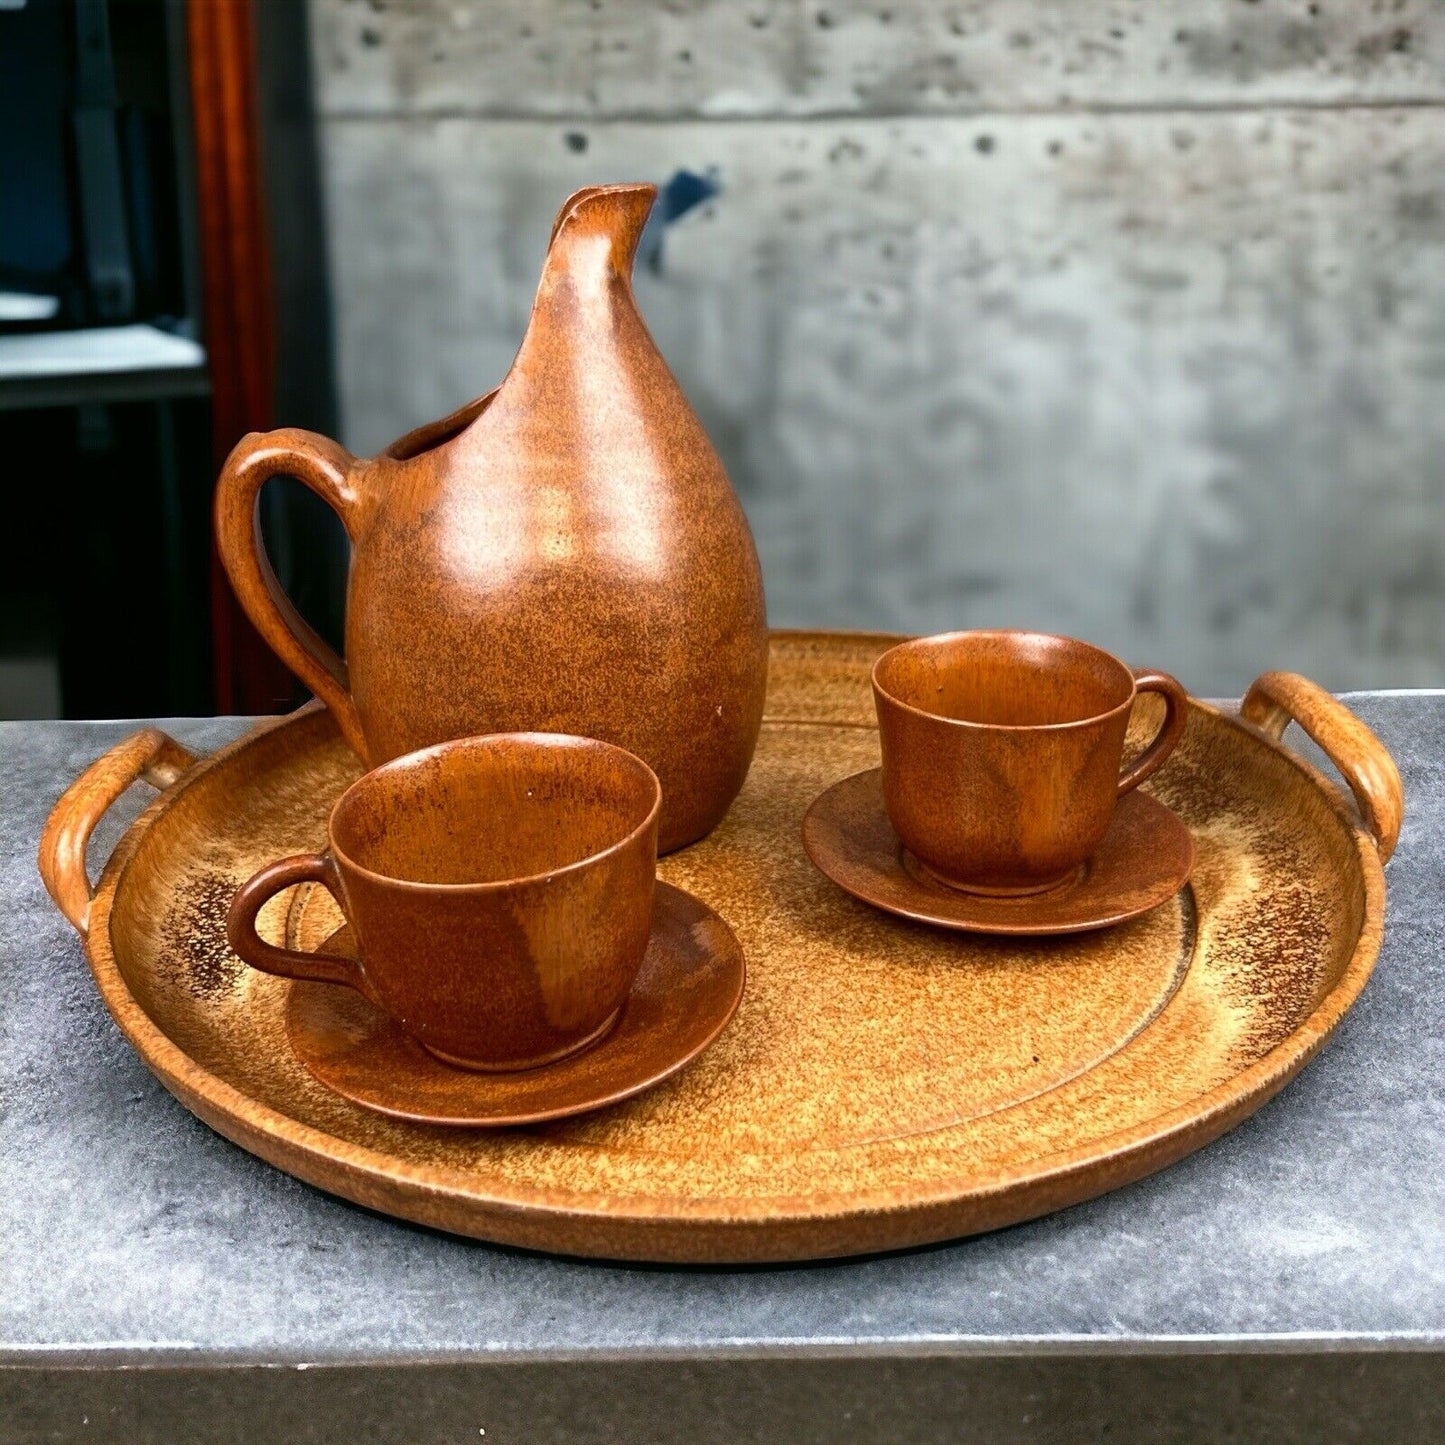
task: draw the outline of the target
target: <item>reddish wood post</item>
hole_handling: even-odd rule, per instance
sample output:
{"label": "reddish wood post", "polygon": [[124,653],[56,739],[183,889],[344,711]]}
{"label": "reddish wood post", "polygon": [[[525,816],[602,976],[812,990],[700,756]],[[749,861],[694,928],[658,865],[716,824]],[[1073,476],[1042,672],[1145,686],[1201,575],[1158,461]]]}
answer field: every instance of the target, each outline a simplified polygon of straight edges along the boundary
{"label": "reddish wood post", "polygon": [[[268,234],[263,201],[252,0],[187,0],[187,25],[194,125],[204,302],[204,327],[211,377],[213,463],[218,468],[237,440],[248,431],[268,429],[274,422],[274,375],[273,298]],[[241,613],[213,549],[211,564],[213,667],[216,708],[222,712],[264,713],[288,710],[299,699],[298,685]]]}

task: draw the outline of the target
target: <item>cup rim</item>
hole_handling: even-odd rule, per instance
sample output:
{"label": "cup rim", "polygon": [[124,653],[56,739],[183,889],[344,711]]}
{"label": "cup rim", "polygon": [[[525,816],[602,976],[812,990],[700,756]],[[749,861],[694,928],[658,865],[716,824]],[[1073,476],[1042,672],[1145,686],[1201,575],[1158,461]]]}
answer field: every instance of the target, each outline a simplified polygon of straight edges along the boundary
{"label": "cup rim", "polygon": [[[327,822],[327,851],[349,869],[387,886],[430,893],[484,893],[510,890],[575,874],[632,846],[656,823],[661,807],[661,786],[654,770],[641,758],[618,745],[576,734],[537,732],[507,732],[452,739],[401,755],[370,769],[348,787],[331,807]],[[425,758],[467,750],[484,751],[488,744],[521,743],[550,750],[599,749],[622,756],[642,769],[652,783],[652,803],[644,819],[623,837],[601,849],[557,868],[503,879],[457,883],[444,883],[402,878],[366,867],[335,842],[334,825],[338,812],[356,791],[390,769],[399,772]]]}
{"label": "cup rim", "polygon": [[[937,724],[992,733],[1046,733],[1093,727],[1132,707],[1139,693],[1134,671],[1117,656],[1092,643],[1062,634],[1047,633],[1031,629],[960,629],[910,638],[889,648],[874,661],[870,676],[875,693],[894,707]],[[1120,669],[1129,682],[1129,695],[1114,707],[1076,719],[1052,723],[1022,724],[986,723],[950,717],[915,706],[901,699],[879,681],[879,669],[895,654],[922,644],[943,644],[965,639],[983,638],[1036,639],[1067,643],[1100,656]]]}

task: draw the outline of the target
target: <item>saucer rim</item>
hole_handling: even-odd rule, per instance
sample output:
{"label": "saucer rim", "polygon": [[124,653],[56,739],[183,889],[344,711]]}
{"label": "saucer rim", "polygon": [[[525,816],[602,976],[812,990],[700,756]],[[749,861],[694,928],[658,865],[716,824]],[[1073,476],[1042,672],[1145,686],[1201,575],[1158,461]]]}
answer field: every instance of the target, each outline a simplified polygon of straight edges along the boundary
{"label": "saucer rim", "polygon": [[[1132,790],[1119,800],[1116,810],[1126,807],[1144,807],[1156,813],[1160,826],[1169,826],[1186,842],[1187,866],[1179,880],[1153,902],[1081,921],[1064,920],[1040,923],[999,921],[984,922],[927,911],[922,899],[944,899],[962,909],[974,901],[996,907],[1002,901],[996,898],[978,899],[940,883],[929,889],[911,874],[903,860],[904,845],[886,815],[879,789],[879,814],[898,846],[893,850],[891,866],[920,902],[917,908],[871,897],[837,877],[828,864],[832,855],[820,848],[813,834],[815,819],[837,792],[866,777],[882,774],[881,765],[855,772],[832,783],[812,800],[800,825],[804,850],[814,867],[835,886],[871,908],[925,926],[980,936],[1013,937],[1061,937],[1100,931],[1140,917],[1169,901],[1190,886],[1198,853],[1191,828],[1177,812],[1142,788]],[[1037,901],[1038,895],[1028,895],[1015,901],[1021,908]]]}
{"label": "saucer rim", "polygon": [[[737,979],[726,1008],[719,1010],[712,1027],[684,1053],[669,1057],[664,1065],[586,1100],[534,1110],[516,1110],[481,1117],[418,1112],[404,1107],[387,1105],[343,1090],[314,1067],[310,1058],[297,1047],[293,1016],[300,1003],[299,990],[345,988],[383,1018],[388,1031],[403,1035],[403,1045],[426,1063],[450,1076],[472,1080],[480,1093],[496,1082],[549,1077],[586,1059],[593,1059],[625,1033],[627,1008],[638,986],[635,981],[612,1028],[592,1046],[552,1063],[508,1071],[472,1071],[446,1063],[409,1038],[371,1002],[346,985],[290,980],[282,1008],[283,1026],[291,1055],[313,1080],[347,1103],[385,1117],[418,1125],[448,1128],[499,1129],[543,1124],[586,1114],[638,1096],[685,1068],[710,1048],[735,1016],[747,987],[747,959],[734,930],[719,913],[694,893],[658,879],[656,885],[658,896],[669,892],[691,902],[723,928],[732,947],[711,952],[712,969],[734,971]],[[322,942],[323,949],[350,926],[345,923]]]}

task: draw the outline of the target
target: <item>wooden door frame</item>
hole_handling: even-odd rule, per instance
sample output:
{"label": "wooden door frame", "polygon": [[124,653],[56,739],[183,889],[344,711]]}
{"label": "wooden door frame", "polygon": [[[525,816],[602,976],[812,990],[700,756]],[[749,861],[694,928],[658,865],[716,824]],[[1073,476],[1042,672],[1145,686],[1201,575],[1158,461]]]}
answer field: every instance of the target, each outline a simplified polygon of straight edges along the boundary
{"label": "wooden door frame", "polygon": [[[234,444],[248,431],[269,429],[274,423],[276,361],[271,246],[264,202],[256,59],[254,0],[184,0],[195,150],[196,194],[202,275],[202,320],[211,381],[213,463],[218,468]],[[217,712],[264,713],[288,710],[300,699],[299,686],[240,612],[213,546],[211,561],[213,676]]]}

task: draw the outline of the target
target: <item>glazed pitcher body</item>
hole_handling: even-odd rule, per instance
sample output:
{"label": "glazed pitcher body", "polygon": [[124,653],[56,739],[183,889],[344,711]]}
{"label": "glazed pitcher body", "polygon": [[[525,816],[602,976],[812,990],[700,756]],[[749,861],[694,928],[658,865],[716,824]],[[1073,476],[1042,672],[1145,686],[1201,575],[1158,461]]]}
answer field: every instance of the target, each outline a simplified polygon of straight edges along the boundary
{"label": "glazed pitcher body", "polygon": [[[347,741],[370,766],[452,737],[503,731],[571,732],[618,744],[648,761],[663,785],[658,847],[665,852],[700,838],[720,819],[745,778],[759,729],[766,675],[767,636],[761,574],[746,520],[715,452],[645,328],[631,295],[630,262],[655,193],[650,186],[593,187],[571,198],[558,217],[527,335],[510,372],[497,391],[362,462],[325,439],[293,431],[248,436],[229,457],[216,492],[217,537],[223,561],[248,615],[278,653],[331,708]],[[331,653],[280,592],[254,532],[255,496],[266,477],[294,474],[335,506],[352,540],[344,662]]]}

